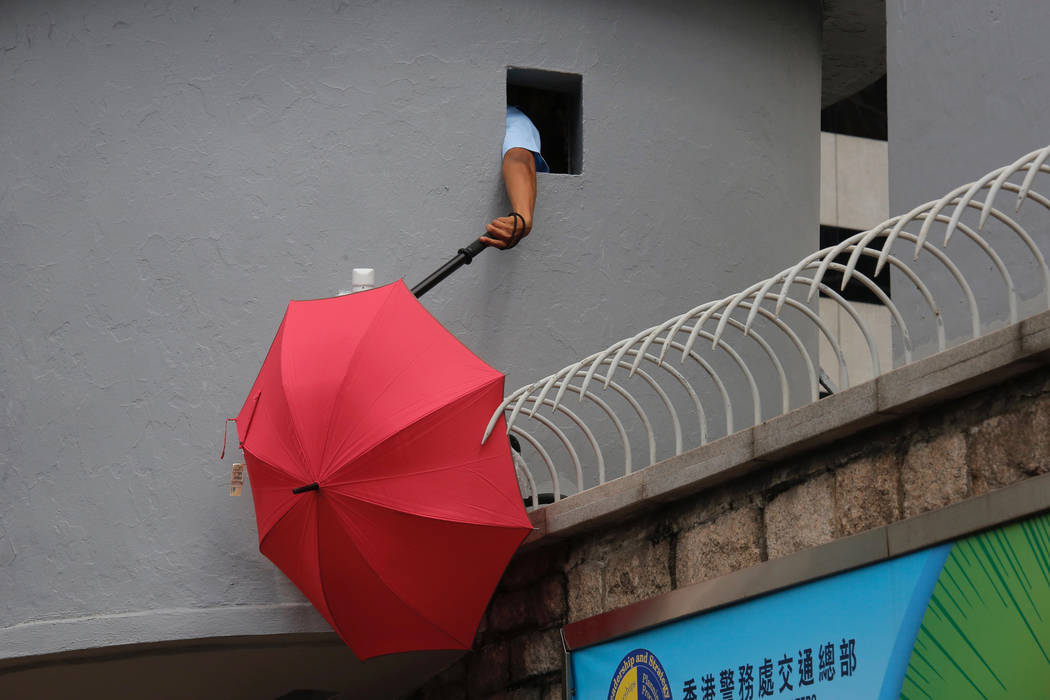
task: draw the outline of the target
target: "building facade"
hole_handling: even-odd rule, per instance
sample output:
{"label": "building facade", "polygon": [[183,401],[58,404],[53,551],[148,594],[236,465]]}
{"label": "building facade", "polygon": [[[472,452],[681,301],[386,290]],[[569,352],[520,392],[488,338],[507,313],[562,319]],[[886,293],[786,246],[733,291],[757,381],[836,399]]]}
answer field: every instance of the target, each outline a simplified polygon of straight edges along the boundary
{"label": "building facade", "polygon": [[[250,499],[227,496],[231,458],[218,461],[223,420],[237,413],[289,299],[326,297],[348,287],[351,267],[375,267],[381,282],[420,280],[507,208],[497,162],[509,82],[556,93],[575,84],[579,108],[564,126],[567,172],[540,176],[534,233],[512,253],[488,252],[426,297],[427,308],[515,387],[641,328],[784,268],[816,248],[821,215],[819,109],[888,72],[889,212],[898,213],[1047,140],[1048,68],[1038,31],[1050,18],[1039,2],[885,3],[885,17],[856,2],[526,3],[510,7],[470,1],[431,4],[366,2],[140,4],[118,1],[87,7],[72,2],[10,3],[0,12],[0,153],[10,166],[0,173],[0,281],[4,334],[0,341],[0,480],[0,689],[104,696],[125,683],[152,697],[275,697],[310,687],[392,697],[409,692],[457,655],[412,656],[359,665],[294,587],[259,554]],[[428,693],[488,694],[541,689],[508,675],[474,684],[470,659]],[[525,676],[554,694],[552,667]],[[660,591],[641,586],[614,603],[627,604]]]}

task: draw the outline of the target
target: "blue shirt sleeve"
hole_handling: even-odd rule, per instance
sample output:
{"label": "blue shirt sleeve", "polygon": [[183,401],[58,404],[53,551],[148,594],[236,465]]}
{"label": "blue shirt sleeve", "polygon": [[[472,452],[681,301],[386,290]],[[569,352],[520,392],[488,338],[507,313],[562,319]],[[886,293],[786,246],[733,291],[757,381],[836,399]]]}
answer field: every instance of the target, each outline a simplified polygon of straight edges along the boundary
{"label": "blue shirt sleeve", "polygon": [[516,107],[508,106],[506,118],[506,131],[501,156],[505,156],[509,149],[517,147],[524,148],[532,152],[534,156],[538,172],[550,172],[549,167],[541,155],[541,144],[539,132],[529,118]]}

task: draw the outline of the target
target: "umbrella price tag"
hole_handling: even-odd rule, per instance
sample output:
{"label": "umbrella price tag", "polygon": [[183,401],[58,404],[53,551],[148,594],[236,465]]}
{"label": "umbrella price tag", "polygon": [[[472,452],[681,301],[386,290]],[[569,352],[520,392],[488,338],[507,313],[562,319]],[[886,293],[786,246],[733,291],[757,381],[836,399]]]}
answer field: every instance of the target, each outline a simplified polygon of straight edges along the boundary
{"label": "umbrella price tag", "polygon": [[234,463],[232,466],[232,470],[230,484],[230,496],[239,496],[241,495],[244,482],[244,477],[245,463]]}

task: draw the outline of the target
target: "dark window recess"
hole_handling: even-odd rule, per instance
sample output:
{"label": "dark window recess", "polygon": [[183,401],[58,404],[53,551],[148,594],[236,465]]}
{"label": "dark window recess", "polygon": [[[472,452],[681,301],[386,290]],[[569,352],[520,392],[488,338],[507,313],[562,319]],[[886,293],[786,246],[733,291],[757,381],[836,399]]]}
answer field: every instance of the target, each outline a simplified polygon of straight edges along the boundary
{"label": "dark window recess", "polygon": [[854,94],[822,110],[821,115],[821,131],[886,141],[888,132],[887,125],[887,80],[884,74],[879,80]]}
{"label": "dark window recess", "polygon": [[540,132],[542,154],[552,173],[580,174],[582,170],[582,120],[581,99],[582,75],[523,68],[507,68],[507,104],[517,107],[529,117]]}
{"label": "dark window recess", "polygon": [[[864,302],[878,304],[882,303],[870,288],[852,276],[844,291],[840,291],[841,283],[843,275],[841,271],[828,268],[822,283],[850,301]],[[878,258],[863,254],[857,261],[856,271],[871,279],[887,296],[891,297],[889,264],[887,263],[876,277],[874,273]],[[820,225],[820,245],[821,249],[833,246],[854,235],[860,231],[839,227]],[[869,248],[881,250],[886,239],[878,236],[869,243]],[[844,252],[835,258],[834,262],[847,265],[851,253]]]}

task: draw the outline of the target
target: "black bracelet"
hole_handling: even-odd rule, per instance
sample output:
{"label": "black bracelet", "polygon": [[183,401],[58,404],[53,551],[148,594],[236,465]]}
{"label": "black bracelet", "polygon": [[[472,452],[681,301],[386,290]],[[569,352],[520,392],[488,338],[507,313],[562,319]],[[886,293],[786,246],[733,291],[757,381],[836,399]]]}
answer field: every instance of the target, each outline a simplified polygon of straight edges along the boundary
{"label": "black bracelet", "polygon": [[[510,211],[507,216],[514,217],[514,227],[512,230],[511,241],[507,247],[507,249],[512,248],[517,244],[524,233],[526,225],[524,217],[520,214],[514,211]],[[519,218],[521,221],[521,231],[522,235],[519,235],[518,222]]]}
{"label": "black bracelet", "polygon": [[507,215],[515,218],[515,225],[511,236],[516,235],[518,228],[518,219],[522,220],[521,221],[521,229],[524,230],[525,228],[525,220],[523,216],[515,211],[512,211]]}

